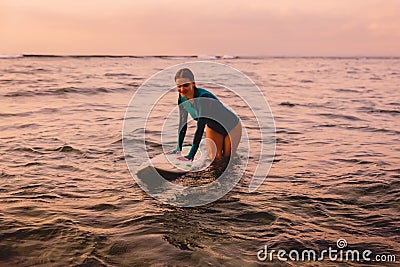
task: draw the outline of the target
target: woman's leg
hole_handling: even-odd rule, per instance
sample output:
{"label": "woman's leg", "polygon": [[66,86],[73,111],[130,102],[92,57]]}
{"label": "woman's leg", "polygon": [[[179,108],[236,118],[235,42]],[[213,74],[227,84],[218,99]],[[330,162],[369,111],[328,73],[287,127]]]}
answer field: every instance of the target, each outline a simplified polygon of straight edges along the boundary
{"label": "woman's leg", "polygon": [[241,137],[242,133],[242,126],[240,120],[237,125],[231,130],[227,136],[225,136],[224,141],[224,149],[223,153],[225,157],[229,157],[235,153],[237,149],[240,142]]}
{"label": "woman's leg", "polygon": [[207,151],[210,159],[212,160],[217,159],[221,159],[222,157],[222,151],[224,143],[224,136],[219,133],[210,128],[211,127],[206,126],[206,139],[207,137],[206,143]]}

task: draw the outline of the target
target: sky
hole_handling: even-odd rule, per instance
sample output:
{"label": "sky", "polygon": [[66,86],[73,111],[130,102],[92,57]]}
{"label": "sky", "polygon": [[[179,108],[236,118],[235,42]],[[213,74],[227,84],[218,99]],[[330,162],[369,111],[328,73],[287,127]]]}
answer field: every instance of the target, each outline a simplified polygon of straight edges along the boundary
{"label": "sky", "polygon": [[400,56],[400,0],[243,0],[108,0],[0,0],[0,54],[40,54],[85,55],[101,54],[114,55],[224,55],[247,56]]}

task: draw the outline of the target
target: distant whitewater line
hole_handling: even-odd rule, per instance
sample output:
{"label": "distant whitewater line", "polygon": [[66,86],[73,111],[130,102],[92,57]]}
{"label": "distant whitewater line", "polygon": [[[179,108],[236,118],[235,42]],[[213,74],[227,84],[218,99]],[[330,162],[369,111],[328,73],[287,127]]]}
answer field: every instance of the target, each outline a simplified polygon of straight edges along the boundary
{"label": "distant whitewater line", "polygon": [[8,59],[25,58],[23,57],[32,58],[154,58],[177,59],[194,59],[207,60],[230,59],[262,59],[275,58],[279,59],[284,58],[298,58],[315,59],[319,58],[334,59],[400,59],[400,56],[240,56],[222,55],[224,56],[216,55],[187,55],[183,56],[169,55],[148,55],[146,56],[128,55],[66,55],[37,54],[14,54],[8,55],[4,54],[0,54],[0,59]]}
{"label": "distant whitewater line", "polygon": [[6,59],[11,58],[9,59],[16,58],[21,58],[25,56],[23,55],[0,55],[0,59]]}
{"label": "distant whitewater line", "polygon": [[53,57],[59,58],[57,57],[68,58],[94,58],[98,57],[103,58],[103,57],[114,58],[159,58],[180,59],[191,58],[202,59],[206,59],[210,60],[215,59],[233,59],[240,58],[237,56],[225,55],[221,56],[205,55],[188,55],[184,56],[168,55],[152,55],[146,56],[124,55],[62,55],[40,54],[19,54],[17,55],[0,55],[0,58],[7,59],[27,57],[50,57],[55,58]]}

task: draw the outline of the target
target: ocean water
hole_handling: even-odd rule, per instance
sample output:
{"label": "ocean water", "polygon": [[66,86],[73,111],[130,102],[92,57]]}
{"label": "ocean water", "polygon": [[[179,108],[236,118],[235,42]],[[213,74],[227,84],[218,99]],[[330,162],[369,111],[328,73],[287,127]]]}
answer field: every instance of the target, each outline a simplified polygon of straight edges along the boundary
{"label": "ocean water", "polygon": [[[251,157],[243,178],[233,190],[218,201],[197,208],[180,208],[164,204],[147,195],[135,182],[128,170],[124,157],[121,136],[125,112],[132,95],[144,81],[159,70],[196,58],[148,57],[14,57],[0,60],[0,266],[256,266],[266,264],[273,266],[358,266],[377,265],[396,266],[395,262],[311,261],[281,261],[275,257],[271,260],[259,261],[256,253],[263,248],[291,251],[337,249],[337,239],[345,239],[350,250],[371,250],[373,255],[395,255],[398,265],[400,253],[400,58],[230,58],[213,60],[241,70],[256,83],[267,98],[275,119],[277,143],[275,158],[268,177],[256,192],[249,193],[248,188],[252,173],[257,165],[256,158]],[[158,128],[159,122],[156,116],[150,120],[155,125],[147,132],[149,155],[162,152]],[[241,105],[227,94],[214,91],[222,101],[240,114]],[[206,172],[202,176],[178,178],[181,183],[213,179],[213,171]],[[258,145],[257,128],[247,127],[253,147]],[[240,117],[246,125],[252,126],[252,118],[244,115]]]}

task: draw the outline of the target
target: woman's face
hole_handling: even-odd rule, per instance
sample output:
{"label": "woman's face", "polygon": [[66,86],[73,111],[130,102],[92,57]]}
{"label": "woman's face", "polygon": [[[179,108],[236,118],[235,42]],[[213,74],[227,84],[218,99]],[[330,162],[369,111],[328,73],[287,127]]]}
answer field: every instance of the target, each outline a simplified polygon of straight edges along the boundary
{"label": "woman's face", "polygon": [[179,93],[182,97],[189,98],[193,98],[194,94],[194,83],[192,82],[187,78],[179,78],[175,80],[176,84],[176,87]]}

